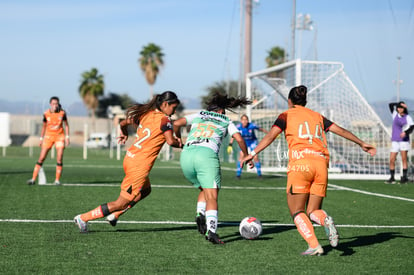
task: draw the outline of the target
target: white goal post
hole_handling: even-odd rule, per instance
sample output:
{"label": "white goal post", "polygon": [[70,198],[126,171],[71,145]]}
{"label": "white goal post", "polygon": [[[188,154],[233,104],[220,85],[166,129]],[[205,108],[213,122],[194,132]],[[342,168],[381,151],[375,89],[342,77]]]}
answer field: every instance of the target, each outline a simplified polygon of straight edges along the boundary
{"label": "white goal post", "polygon": [[[253,104],[247,107],[247,114],[252,121],[266,129],[270,129],[278,115],[287,109],[287,97],[291,88],[298,85],[305,85],[308,89],[307,107],[320,113],[340,126],[346,128],[365,141],[377,147],[377,154],[374,158],[362,151],[359,146],[345,139],[331,133],[327,133],[328,147],[331,155],[329,172],[331,178],[386,179],[389,175],[389,166],[390,130],[386,128],[382,121],[345,73],[343,64],[339,62],[305,61],[298,59],[246,75],[246,96],[252,100]],[[271,171],[275,172],[286,171],[288,151],[287,144],[282,134],[267,148],[260,155],[263,171]],[[259,140],[264,136],[260,131],[258,136]],[[396,173],[400,171],[400,167],[396,167]]]}

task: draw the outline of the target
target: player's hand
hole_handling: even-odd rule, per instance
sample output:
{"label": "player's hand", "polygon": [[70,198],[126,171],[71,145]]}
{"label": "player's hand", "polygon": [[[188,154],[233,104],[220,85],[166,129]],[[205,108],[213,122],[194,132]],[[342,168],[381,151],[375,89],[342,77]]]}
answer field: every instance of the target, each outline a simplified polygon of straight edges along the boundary
{"label": "player's hand", "polygon": [[121,134],[121,135],[117,137],[118,143],[118,144],[122,144],[124,145],[128,138],[128,136],[126,135]]}
{"label": "player's hand", "polygon": [[233,152],[233,149],[231,145],[228,145],[227,150],[227,152],[230,156]]}
{"label": "player's hand", "polygon": [[253,168],[254,166],[252,159],[253,159],[253,155],[252,157],[249,153],[248,155],[244,156],[240,162],[240,165],[242,169],[244,166],[244,164],[248,164],[249,168]]}
{"label": "player's hand", "polygon": [[364,151],[368,153],[372,156],[375,156],[376,152],[376,150],[375,146],[369,144],[365,144],[365,143],[361,145],[361,147],[363,150]]}

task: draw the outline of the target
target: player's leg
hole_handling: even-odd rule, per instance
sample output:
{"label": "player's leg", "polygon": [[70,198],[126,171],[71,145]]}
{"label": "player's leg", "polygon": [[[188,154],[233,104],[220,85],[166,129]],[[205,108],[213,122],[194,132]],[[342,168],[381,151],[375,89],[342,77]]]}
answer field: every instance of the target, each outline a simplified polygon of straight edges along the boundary
{"label": "player's leg", "polygon": [[313,183],[310,189],[310,195],[308,200],[307,209],[307,213],[311,220],[316,223],[323,226],[326,234],[329,240],[332,247],[336,247],[338,245],[339,235],[334,223],[333,218],[327,214],[324,210],[321,209],[323,200],[326,196],[327,188],[328,175],[326,162],[324,161],[316,161],[312,163],[312,168],[316,170]]}
{"label": "player's leg", "polygon": [[385,183],[388,184],[394,184],[395,182],[395,163],[397,155],[399,151],[399,143],[397,142],[392,142],[392,147],[391,147],[389,163],[390,177]]}
{"label": "player's leg", "polygon": [[401,155],[403,170],[403,174],[401,178],[400,183],[403,184],[408,182],[408,150],[402,150],[400,151]]}
{"label": "player's leg", "polygon": [[223,244],[224,242],[220,240],[218,234],[217,236],[218,218],[218,193],[219,189],[217,188],[204,188],[203,191],[205,197],[206,203],[206,223],[207,227],[206,231],[206,239],[214,244]]}
{"label": "player's leg", "polygon": [[204,197],[206,204],[206,209],[205,213],[206,219],[206,239],[215,244],[224,244],[219,238],[217,234],[218,218],[218,195],[221,184],[221,173],[220,162],[216,154],[211,150],[207,148],[202,148],[197,151],[196,157],[196,167],[197,179],[203,189]]}
{"label": "player's leg", "polygon": [[38,160],[35,165],[32,175],[32,178],[27,181],[27,184],[32,185],[34,185],[37,177],[45,159],[51,147],[45,145],[46,140],[45,140],[42,145],[40,154]]}
{"label": "player's leg", "polygon": [[242,151],[239,151],[239,157],[237,163],[236,174],[236,178],[239,179],[240,179],[242,173],[241,162],[242,158],[243,160],[243,155]]}
{"label": "player's leg", "polygon": [[147,185],[143,187],[139,193],[134,199],[134,200],[130,202],[126,208],[122,210],[116,211],[107,216],[106,219],[112,226],[116,226],[117,222],[118,221],[120,216],[126,213],[130,208],[134,207],[137,203],[145,198],[150,194],[152,189],[151,188],[149,181]]}
{"label": "player's leg", "polygon": [[200,186],[200,191],[197,200],[196,213],[196,217],[195,219],[199,233],[203,235],[204,236],[205,235],[207,231],[206,216],[206,201],[204,191]]}
{"label": "player's leg", "polygon": [[64,146],[64,142],[59,141],[55,143],[55,144],[57,155],[57,161],[56,168],[55,179],[54,183],[57,185],[60,185],[60,179],[62,174],[63,164],[63,156],[65,147]]}
{"label": "player's leg", "polygon": [[197,174],[195,164],[199,161],[195,161],[192,159],[198,156],[197,148],[188,148],[182,152],[180,156],[180,165],[183,173],[186,179],[195,187],[200,189],[197,200],[195,221],[197,225],[197,228],[200,234],[205,235],[207,226],[206,227],[205,211],[206,207],[206,203],[203,190],[200,185],[200,183],[197,178]]}
{"label": "player's leg", "polygon": [[287,182],[287,202],[290,213],[299,233],[308,244],[309,249],[302,253],[302,255],[319,255],[323,254],[323,250],[319,243],[314,231],[312,223],[306,213],[306,207],[310,194],[310,183],[314,180],[315,174],[315,170],[307,160],[303,159],[304,160],[299,160],[289,164],[287,173],[288,177]]}
{"label": "player's leg", "polygon": [[290,213],[296,226],[298,231],[304,240],[308,243],[309,249],[302,253],[304,255],[318,255],[323,254],[323,250],[320,245],[316,237],[312,223],[309,218],[305,211],[305,206],[309,196],[309,194],[303,194],[299,193],[295,194],[289,193],[287,195],[287,200]]}
{"label": "player's leg", "polygon": [[253,160],[254,160],[255,165],[258,177],[262,177],[261,166],[261,164],[257,155],[255,155]]}

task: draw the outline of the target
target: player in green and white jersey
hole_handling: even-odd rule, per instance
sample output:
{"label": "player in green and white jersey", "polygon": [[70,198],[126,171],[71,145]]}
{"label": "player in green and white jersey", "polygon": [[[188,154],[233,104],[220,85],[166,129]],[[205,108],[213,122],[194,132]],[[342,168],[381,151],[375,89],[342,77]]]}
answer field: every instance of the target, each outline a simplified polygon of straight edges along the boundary
{"label": "player in green and white jersey", "polygon": [[197,204],[197,213],[196,220],[199,232],[206,237],[206,239],[215,244],[223,244],[216,233],[218,221],[218,192],[221,186],[221,173],[219,157],[218,155],[223,139],[228,135],[237,141],[244,155],[248,155],[247,147],[242,137],[234,123],[225,115],[225,110],[252,103],[245,98],[238,98],[230,97],[216,93],[207,103],[207,109],[194,114],[188,115],[175,121],[174,124],[174,130],[177,137],[181,138],[180,128],[187,125],[191,125],[191,129],[189,133],[181,154],[180,161],[181,167],[185,177],[196,187],[200,189]]}

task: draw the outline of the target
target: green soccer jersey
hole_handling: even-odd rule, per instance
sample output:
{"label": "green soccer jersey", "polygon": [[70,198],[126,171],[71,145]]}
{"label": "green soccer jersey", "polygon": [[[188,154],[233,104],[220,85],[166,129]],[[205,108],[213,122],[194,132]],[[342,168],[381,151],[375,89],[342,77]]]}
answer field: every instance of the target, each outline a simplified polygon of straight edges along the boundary
{"label": "green soccer jersey", "polygon": [[195,146],[200,146],[209,148],[218,154],[223,138],[227,136],[228,133],[231,136],[239,131],[232,121],[226,116],[218,113],[206,111],[201,111],[197,113],[184,117],[186,118],[187,125],[191,124],[191,129],[186,142],[184,149],[185,150],[190,147]]}

